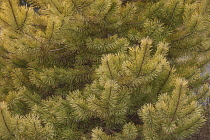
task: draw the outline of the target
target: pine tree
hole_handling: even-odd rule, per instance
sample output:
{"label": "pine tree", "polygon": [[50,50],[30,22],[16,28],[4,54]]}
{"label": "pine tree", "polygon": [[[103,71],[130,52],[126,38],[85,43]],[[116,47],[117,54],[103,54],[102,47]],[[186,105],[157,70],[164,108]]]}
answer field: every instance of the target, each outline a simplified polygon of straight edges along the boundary
{"label": "pine tree", "polygon": [[209,80],[209,74],[201,74],[210,61],[210,14],[210,2],[206,0],[143,0],[137,1],[103,0],[28,0],[30,7],[26,5],[20,5],[20,0],[0,0],[0,25],[1,29],[0,42],[0,119],[0,138],[4,140],[11,139],[35,140],[58,139],[127,140],[143,139],[154,140],[169,140],[184,139],[194,134],[205,122],[204,111],[201,103],[209,96],[209,84],[205,81]]}

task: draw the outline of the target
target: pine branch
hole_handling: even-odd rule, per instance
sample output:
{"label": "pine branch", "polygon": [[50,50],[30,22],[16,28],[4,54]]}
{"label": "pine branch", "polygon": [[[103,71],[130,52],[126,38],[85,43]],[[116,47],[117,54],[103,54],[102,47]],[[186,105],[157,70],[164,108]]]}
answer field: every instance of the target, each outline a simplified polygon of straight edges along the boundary
{"label": "pine branch", "polygon": [[[137,76],[138,78],[140,74],[142,69],[143,65],[146,55],[146,49],[148,48],[144,47],[144,50],[142,62],[141,62],[139,70],[137,74]],[[146,43],[146,45],[147,45],[147,44]]]}
{"label": "pine branch", "polygon": [[[79,13],[84,17],[85,21],[86,21],[92,25],[95,26],[94,23],[89,20],[78,8],[74,0],[71,0],[71,1],[76,9],[78,13]],[[96,0],[94,0],[94,1],[95,1]]]}
{"label": "pine branch", "polygon": [[[172,13],[170,17],[167,19],[173,19],[174,14],[175,10],[178,5],[179,1],[177,1],[171,13]],[[173,22],[170,22],[170,27],[172,23]]]}
{"label": "pine branch", "polygon": [[[210,60],[200,65],[197,69],[203,68],[202,67],[210,62]],[[197,71],[194,71],[192,74],[185,78],[187,79],[192,78],[190,77],[194,76],[194,73],[195,75]]]}
{"label": "pine branch", "polygon": [[42,41],[40,41],[35,37],[28,33],[24,32],[23,31],[24,34],[30,37],[38,42],[42,43]]}
{"label": "pine branch", "polygon": [[[189,130],[189,129],[199,123],[202,119],[203,118],[198,118],[197,120],[187,127],[183,129],[182,128],[182,132]],[[175,135],[182,133],[180,132],[172,132],[174,133],[170,133],[169,135],[173,134],[177,134]]]}
{"label": "pine branch", "polygon": [[31,26],[37,27],[41,27],[46,28],[48,26],[44,25],[40,25],[32,24]]}
{"label": "pine branch", "polygon": [[100,106],[99,107],[107,110],[108,108],[109,107],[105,107],[99,104],[94,101],[93,102],[96,106]]}
{"label": "pine branch", "polygon": [[142,76],[144,76],[152,74],[154,72],[156,72],[154,71],[158,68],[157,67],[160,63],[160,61],[158,61],[158,62],[154,68],[148,73],[143,75],[139,75]]}
{"label": "pine branch", "polygon": [[54,0],[51,0],[51,1],[53,5],[57,10],[61,15],[62,13],[53,1]]}
{"label": "pine branch", "polygon": [[109,103],[110,105],[110,99],[112,92],[112,87],[109,88],[109,92],[108,95],[109,93],[106,105],[108,111],[106,112],[109,113],[109,107],[110,109]]}
{"label": "pine branch", "polygon": [[111,69],[109,65],[109,63],[110,62],[106,61],[107,66],[110,73],[111,78],[114,79],[113,75],[111,71]]}
{"label": "pine branch", "polygon": [[53,22],[52,28],[52,32],[48,40],[50,42],[52,38],[54,30],[55,26],[54,28],[55,24],[54,26],[55,22]]}
{"label": "pine branch", "polygon": [[5,127],[6,125],[6,128],[10,134],[14,137],[16,136],[11,132],[11,131],[8,126],[6,122],[5,117],[1,108],[0,109],[1,114]]}
{"label": "pine branch", "polygon": [[14,11],[13,6],[10,0],[8,0],[12,13],[14,19],[17,26],[18,28],[18,25],[19,27],[18,22],[15,15]]}
{"label": "pine branch", "polygon": [[37,139],[37,130],[35,122],[33,122],[33,124],[35,132],[35,140]]}
{"label": "pine branch", "polygon": [[[177,40],[172,41],[171,45],[172,45],[177,42],[184,39],[189,36],[193,34],[193,32],[192,32],[190,33],[189,33],[180,38],[176,39]],[[172,48],[172,47],[171,46],[171,48]]]}
{"label": "pine branch", "polygon": [[117,133],[117,132],[111,129],[106,127],[102,127],[102,128],[106,134],[112,135]]}
{"label": "pine branch", "polygon": [[0,17],[0,20],[7,24],[8,26],[12,26],[4,20]]}
{"label": "pine branch", "polygon": [[174,121],[176,113],[177,113],[178,107],[180,103],[180,99],[181,95],[182,85],[180,83],[179,91],[178,100],[176,105],[175,110],[172,116],[171,121],[171,122]]}
{"label": "pine branch", "polygon": [[[207,90],[201,95],[203,96],[201,96],[197,99],[198,101],[204,97],[206,95],[208,95],[206,94],[210,91],[208,90]],[[210,82],[210,81],[209,80],[209,82]]]}
{"label": "pine branch", "polygon": [[22,24],[22,28],[23,27],[26,21],[28,15],[29,9],[28,7],[27,9],[24,20]]}
{"label": "pine branch", "polygon": [[26,94],[23,94],[32,101],[36,103],[37,104],[42,104],[42,102],[37,101],[33,99],[33,98]]}
{"label": "pine branch", "polygon": [[0,55],[0,57],[4,58],[5,59],[10,59],[10,58],[6,56]]}
{"label": "pine branch", "polygon": [[171,75],[172,71],[173,68],[171,67],[169,72],[166,78],[161,86],[158,91],[157,94],[160,94],[160,92],[163,88],[165,84],[166,84],[169,79],[170,75]]}
{"label": "pine branch", "polygon": [[49,50],[49,52],[53,52],[62,50],[67,48],[68,47],[64,47],[62,48],[51,50]]}

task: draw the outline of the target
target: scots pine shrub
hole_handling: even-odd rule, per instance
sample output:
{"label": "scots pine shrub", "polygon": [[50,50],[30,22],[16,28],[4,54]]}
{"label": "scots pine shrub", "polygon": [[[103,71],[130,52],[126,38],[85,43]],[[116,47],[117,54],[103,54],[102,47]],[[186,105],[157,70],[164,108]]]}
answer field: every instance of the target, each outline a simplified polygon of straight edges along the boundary
{"label": "scots pine shrub", "polygon": [[[1,29],[0,46],[0,138],[4,140],[44,140],[48,139],[57,140],[67,139],[72,140],[76,139],[107,140],[135,140],[139,139],[156,140],[171,140],[184,139],[194,134],[205,123],[204,110],[200,102],[209,96],[209,73],[201,74],[210,61],[210,43],[209,0],[141,0],[134,2],[123,2],[119,0],[28,0],[30,7],[26,5],[21,6],[19,0],[0,0],[0,25]],[[39,9],[34,12],[34,8]]]}

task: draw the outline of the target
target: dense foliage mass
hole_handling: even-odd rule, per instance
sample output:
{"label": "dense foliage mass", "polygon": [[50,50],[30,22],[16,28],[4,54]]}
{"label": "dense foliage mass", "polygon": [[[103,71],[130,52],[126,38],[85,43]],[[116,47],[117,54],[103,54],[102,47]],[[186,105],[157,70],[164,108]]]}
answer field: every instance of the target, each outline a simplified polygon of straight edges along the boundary
{"label": "dense foliage mass", "polygon": [[209,95],[209,84],[205,81],[209,80],[209,74],[201,74],[206,66],[210,61],[210,0],[141,0],[134,2],[128,2],[117,0],[28,0],[30,7],[26,5],[21,6],[19,0],[0,0],[0,25],[1,29],[0,46],[0,139],[7,140],[44,140],[48,139],[57,140],[67,139],[72,140],[76,139],[107,140],[133,140],[137,139],[158,140],[168,140],[185,139],[198,131],[205,121],[204,113],[201,102]]}

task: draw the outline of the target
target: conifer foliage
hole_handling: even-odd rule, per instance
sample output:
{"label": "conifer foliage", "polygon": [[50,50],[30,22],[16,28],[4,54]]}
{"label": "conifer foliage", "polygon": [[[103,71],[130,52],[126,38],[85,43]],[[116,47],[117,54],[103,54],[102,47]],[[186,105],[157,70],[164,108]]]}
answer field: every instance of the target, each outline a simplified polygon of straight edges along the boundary
{"label": "conifer foliage", "polygon": [[[194,134],[205,122],[204,112],[201,104],[209,94],[209,85],[205,81],[209,80],[209,74],[201,74],[206,66],[210,61],[210,0],[146,0],[123,2],[119,0],[28,0],[31,6],[21,5],[19,0],[0,0],[0,25],[1,29],[0,42],[0,139],[44,140],[48,139],[57,140],[67,139],[100,140],[135,140],[139,139],[158,140],[169,140],[184,139]],[[34,8],[39,9],[34,12]]]}

